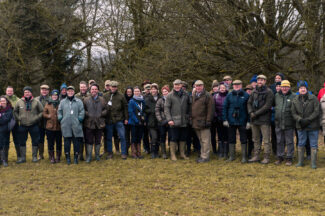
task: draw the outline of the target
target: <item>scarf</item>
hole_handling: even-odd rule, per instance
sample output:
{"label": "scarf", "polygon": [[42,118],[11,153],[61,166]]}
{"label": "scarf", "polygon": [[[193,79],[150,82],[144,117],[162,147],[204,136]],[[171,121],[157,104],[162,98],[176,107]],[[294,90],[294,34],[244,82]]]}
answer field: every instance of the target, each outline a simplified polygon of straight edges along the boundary
{"label": "scarf", "polygon": [[182,89],[179,91],[174,90],[177,96],[182,97],[183,93],[183,90]]}
{"label": "scarf", "polygon": [[74,98],[74,95],[71,97],[67,96],[67,97],[71,102]]}
{"label": "scarf", "polygon": [[54,101],[51,97],[49,100],[49,104],[52,104],[54,107],[55,109],[59,104],[60,103],[59,99],[55,100]]}
{"label": "scarf", "polygon": [[23,96],[26,106],[26,111],[31,111],[32,105],[32,101],[33,97],[32,96],[28,98],[24,97]]}
{"label": "scarf", "polygon": [[134,99],[141,102],[144,100],[142,95],[138,96],[134,95],[133,98]]}

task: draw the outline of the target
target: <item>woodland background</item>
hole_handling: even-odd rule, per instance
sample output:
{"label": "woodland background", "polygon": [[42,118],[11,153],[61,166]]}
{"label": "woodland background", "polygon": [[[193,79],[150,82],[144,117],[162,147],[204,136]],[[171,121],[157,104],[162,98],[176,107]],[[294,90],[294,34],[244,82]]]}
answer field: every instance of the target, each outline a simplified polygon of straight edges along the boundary
{"label": "woodland background", "polygon": [[194,80],[201,79],[210,84],[213,79],[221,80],[224,75],[231,75],[236,79],[242,79],[247,83],[254,74],[262,73],[270,77],[269,83],[273,82],[275,72],[283,72],[292,83],[302,79],[307,80],[312,91],[316,92],[323,86],[325,63],[324,47],[325,43],[325,0],[162,0],[0,0],[0,93],[4,93],[5,86],[10,85],[17,89],[17,95],[21,94],[20,90],[26,85],[31,85],[36,89],[40,84],[47,83],[53,88],[58,88],[62,82],[75,85],[81,80],[95,79],[102,86],[106,78],[120,81],[123,87],[130,85],[140,85],[145,78],[160,84],[170,83],[176,78],[180,78],[190,83]]}

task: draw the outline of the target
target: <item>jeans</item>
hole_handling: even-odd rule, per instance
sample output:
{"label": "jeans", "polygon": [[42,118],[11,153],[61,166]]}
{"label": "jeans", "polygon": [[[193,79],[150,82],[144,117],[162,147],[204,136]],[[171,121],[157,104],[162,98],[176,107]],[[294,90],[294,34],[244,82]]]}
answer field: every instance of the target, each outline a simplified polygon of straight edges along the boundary
{"label": "jeans", "polygon": [[62,135],[61,131],[56,131],[46,130],[46,133],[48,145],[48,150],[49,152],[53,152],[54,150],[54,146],[56,142],[56,152],[62,152]]}
{"label": "jeans", "polygon": [[64,151],[66,155],[69,154],[70,154],[71,146],[71,142],[73,142],[73,145],[74,155],[78,155],[80,151],[80,142],[84,141],[83,140],[83,138],[79,137],[64,137]]}
{"label": "jeans", "polygon": [[131,142],[134,144],[140,144],[141,142],[141,140],[143,136],[144,130],[144,126],[142,125],[132,125],[131,128]]}
{"label": "jeans", "polygon": [[122,155],[126,155],[126,145],[125,134],[125,130],[124,125],[122,121],[120,121],[114,124],[106,124],[106,135],[107,135],[106,139],[107,145],[107,151],[108,153],[112,153],[112,141],[114,127],[117,131],[121,142],[121,153]]}
{"label": "jeans", "polygon": [[26,142],[28,137],[28,133],[30,134],[32,141],[32,146],[38,146],[40,138],[40,135],[39,128],[38,124],[33,124],[35,125],[27,126],[22,126],[24,125],[19,126],[18,130],[19,132],[19,142],[20,146],[25,147],[26,147]]}
{"label": "jeans", "polygon": [[298,130],[298,136],[299,138],[298,147],[304,147],[306,145],[307,139],[308,137],[309,139],[311,149],[312,148],[318,148],[318,137],[319,131],[317,130],[308,131],[306,130]]}

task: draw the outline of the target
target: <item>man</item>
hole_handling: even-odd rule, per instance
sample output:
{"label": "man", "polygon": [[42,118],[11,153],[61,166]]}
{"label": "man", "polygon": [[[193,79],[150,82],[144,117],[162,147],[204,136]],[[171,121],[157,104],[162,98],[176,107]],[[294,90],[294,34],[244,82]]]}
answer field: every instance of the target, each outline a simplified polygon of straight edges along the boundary
{"label": "man", "polygon": [[[87,82],[83,81],[82,80],[79,84],[79,86],[80,92],[75,95],[75,97],[79,99],[83,102],[86,97],[90,96],[90,93],[88,93],[88,89]],[[83,142],[80,142],[80,149],[79,156],[79,160],[83,161],[84,160],[83,153],[85,151],[87,155],[87,149],[84,143],[85,143],[83,139]],[[83,131],[84,135],[86,133],[85,128],[86,127],[83,127]]]}
{"label": "man", "polygon": [[84,123],[85,129],[85,139],[87,146],[87,158],[85,162],[90,163],[92,158],[92,154],[93,144],[95,144],[95,156],[97,161],[101,160],[100,159],[100,147],[103,129],[105,128],[105,118],[107,113],[106,106],[104,98],[98,95],[99,90],[99,86],[97,84],[93,84],[90,88],[90,95],[84,99],[85,119]]}
{"label": "man", "polygon": [[[144,127],[143,142],[144,152],[148,154],[150,154],[151,151],[150,150],[149,133],[149,129],[146,127]],[[143,94],[144,100],[145,100],[150,96],[151,82],[148,81],[147,80],[143,86],[144,89]]]}
{"label": "man", "polygon": [[274,164],[279,165],[284,161],[285,153],[285,146],[287,146],[286,163],[287,166],[291,166],[294,154],[294,134],[295,122],[293,118],[291,110],[292,102],[295,96],[291,91],[291,86],[289,80],[283,80],[281,83],[281,90],[276,93],[274,101],[275,117],[275,129],[277,144],[277,155],[278,159]]}
{"label": "man", "polygon": [[185,142],[188,135],[188,129],[187,127],[189,123],[189,118],[191,114],[191,103],[189,95],[183,92],[182,87],[182,80],[176,79],[173,83],[173,88],[172,92],[167,95],[166,100],[164,106],[164,112],[169,125],[171,127],[170,132],[171,130],[171,140],[170,144],[171,160],[176,161],[177,160],[176,155],[176,147],[178,141],[180,148],[179,150],[181,159],[189,159],[185,154]]}
{"label": "man", "polygon": [[316,163],[317,155],[318,142],[318,138],[320,123],[319,118],[320,112],[319,108],[320,108],[319,102],[316,96],[308,93],[307,85],[305,81],[301,81],[298,83],[299,89],[299,95],[294,98],[292,103],[291,110],[294,119],[296,123],[296,129],[297,127],[299,141],[298,146],[298,162],[297,167],[302,167],[304,158],[304,148],[306,144],[308,137],[310,142],[311,150],[311,165],[312,169],[316,169],[317,167]]}
{"label": "man", "polygon": [[60,87],[60,94],[59,99],[60,101],[66,98],[67,96],[67,86],[64,82]]}
{"label": "man", "polygon": [[[40,135],[39,144],[38,148],[39,152],[39,159],[44,159],[44,145],[46,129],[46,119],[42,117],[40,121],[40,125],[39,129]],[[50,98],[49,95],[49,89],[50,89],[48,85],[45,84],[40,86],[40,96],[36,97],[35,99],[41,102],[43,109],[47,103],[48,103]]]}
{"label": "man", "polygon": [[[17,161],[21,161],[20,160],[21,155],[20,157],[19,141],[18,126],[17,121],[12,131],[13,142],[14,142],[17,157]],[[14,108],[16,104],[19,99],[14,93],[14,88],[12,86],[8,86],[6,89],[6,97],[10,102],[13,108]]]}
{"label": "man", "polygon": [[[254,143],[252,137],[252,131],[251,127],[246,127],[247,143],[247,158],[251,159],[252,153],[254,147]],[[245,90],[248,95],[250,96],[251,94],[254,89],[252,85],[247,85],[244,90]],[[248,117],[248,122],[250,122],[249,115]]]}
{"label": "man", "polygon": [[110,80],[106,80],[105,83],[103,94],[104,92],[104,94],[110,91]]}
{"label": "man", "polygon": [[114,81],[111,81],[110,86],[111,87],[110,92],[106,93],[104,97],[106,104],[107,111],[108,113],[106,117],[106,131],[107,137],[106,137],[108,156],[107,154],[107,159],[111,159],[113,156],[112,147],[112,143],[113,131],[115,127],[117,131],[121,142],[121,156],[123,160],[127,159],[127,153],[125,135],[125,131],[124,124],[128,124],[128,105],[125,98],[123,94],[118,91],[118,82]]}
{"label": "man", "polygon": [[70,165],[71,163],[70,154],[71,146],[71,142],[73,142],[74,158],[74,164],[78,164],[78,156],[80,149],[80,144],[83,138],[83,132],[82,123],[84,119],[85,113],[83,104],[81,100],[75,97],[75,88],[72,86],[67,86],[67,94],[66,98],[61,101],[59,105],[58,112],[58,119],[60,122],[62,134],[64,138],[64,148],[66,159],[67,164]]}
{"label": "man", "polygon": [[223,82],[224,82],[227,88],[228,92],[231,92],[233,87],[232,86],[232,77],[228,75],[223,78]]}
{"label": "man", "polygon": [[253,137],[254,145],[254,156],[248,162],[256,162],[260,161],[259,156],[261,149],[261,141],[260,143],[261,135],[262,131],[262,135],[264,144],[264,159],[260,162],[263,164],[268,164],[270,161],[271,146],[270,137],[270,131],[271,109],[273,102],[274,96],[272,92],[266,85],[266,76],[260,74],[257,78],[257,86],[255,90],[253,90],[252,94],[249,99],[247,106],[248,112],[250,116]]}
{"label": "man", "polygon": [[211,147],[211,134],[210,130],[211,124],[213,118],[214,110],[214,103],[213,99],[210,95],[204,88],[204,84],[202,80],[197,80],[194,85],[195,85],[195,93],[192,97],[192,105],[191,107],[192,111],[191,113],[192,125],[200,141],[201,147],[201,151],[200,158],[196,161],[199,163],[209,162],[210,149]]}
{"label": "man", "polygon": [[273,94],[276,94],[277,93],[276,89],[277,83],[281,83],[282,81],[283,79],[284,81],[284,75],[282,73],[278,72],[279,73],[276,73],[274,80],[275,81],[270,87],[271,91],[272,89]]}
{"label": "man", "polygon": [[18,125],[19,125],[18,132],[19,130],[19,138],[21,159],[16,163],[26,163],[26,142],[28,137],[28,133],[30,134],[32,141],[32,162],[38,162],[37,155],[40,136],[39,127],[39,121],[41,120],[43,113],[43,107],[41,103],[37,100],[33,98],[32,93],[32,87],[26,86],[23,90],[24,96],[19,100],[17,102],[14,109],[14,115]]}
{"label": "man", "polygon": [[[277,141],[275,127],[275,110],[274,103],[272,107],[271,118],[271,139],[272,151],[274,155],[277,155]],[[276,90],[274,94],[279,93],[281,90],[281,82],[276,82],[275,85],[275,90]]]}
{"label": "man", "polygon": [[233,83],[233,91],[228,94],[224,102],[223,107],[223,121],[224,119],[223,125],[228,128],[229,155],[229,162],[235,160],[236,132],[239,131],[241,144],[242,156],[242,163],[247,163],[247,137],[246,130],[251,126],[248,122],[247,103],[249,96],[242,88],[242,80],[235,80]]}

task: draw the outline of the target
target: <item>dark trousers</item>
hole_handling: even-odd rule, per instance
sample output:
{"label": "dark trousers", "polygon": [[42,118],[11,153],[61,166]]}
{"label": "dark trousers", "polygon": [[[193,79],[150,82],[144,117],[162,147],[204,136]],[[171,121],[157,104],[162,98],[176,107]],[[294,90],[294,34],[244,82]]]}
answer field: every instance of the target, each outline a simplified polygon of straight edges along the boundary
{"label": "dark trousers", "polygon": [[102,136],[103,130],[104,129],[92,129],[86,128],[85,131],[86,132],[85,135],[85,142],[87,145],[91,145],[95,144],[96,145],[100,145],[101,143]]}
{"label": "dark trousers", "polygon": [[184,141],[185,142],[187,138],[188,134],[188,128],[186,127],[173,127],[170,129],[171,133],[171,141],[176,142],[180,142]]}
{"label": "dark trousers", "polygon": [[61,131],[56,131],[46,130],[46,133],[48,145],[48,150],[49,152],[53,152],[54,150],[54,146],[56,143],[56,152],[62,153],[62,135]]}
{"label": "dark trousers", "polygon": [[217,123],[215,119],[211,125],[210,131],[211,135],[211,142],[213,153],[215,153],[216,155],[217,151],[217,136],[216,138],[217,132]]}
{"label": "dark trousers", "polygon": [[40,136],[39,143],[43,145],[44,146],[46,131],[46,129],[41,127],[39,127],[39,132]]}
{"label": "dark trousers", "polygon": [[199,139],[197,136],[197,135],[194,129],[190,127],[187,127],[186,141],[187,147],[187,154],[189,155],[191,151],[191,147],[193,143],[193,146],[194,150],[200,154],[201,147]]}
{"label": "dark trousers", "polygon": [[216,126],[218,137],[218,153],[220,154],[227,155],[229,151],[228,134],[228,128],[223,126],[223,122],[221,120],[217,120],[219,121],[216,121]]}
{"label": "dark trousers", "polygon": [[250,158],[252,154],[252,152],[254,148],[254,143],[252,137],[252,130],[250,129],[248,130],[246,130],[247,140],[247,156]]}
{"label": "dark trousers", "polygon": [[128,151],[131,145],[131,125],[124,125],[125,131],[125,135],[126,145],[127,153],[128,155]]}
{"label": "dark trousers", "polygon": [[149,130],[151,138],[151,153],[155,153],[158,154],[159,150],[159,138],[160,136],[158,128],[149,128]]}
{"label": "dark trousers", "polygon": [[171,139],[171,136],[170,127],[167,125],[164,126],[159,126],[160,144],[161,143],[165,143],[166,141],[166,137],[168,134],[168,141],[172,140]]}
{"label": "dark trousers", "polygon": [[150,152],[150,148],[149,137],[149,129],[146,127],[144,127],[143,130],[143,145],[144,149],[148,152]]}
{"label": "dark trousers", "polygon": [[33,124],[35,125],[27,126],[20,125],[18,129],[19,133],[19,142],[20,146],[25,147],[26,147],[26,142],[28,137],[28,133],[30,134],[32,141],[32,146],[38,146],[40,137],[39,127],[38,124]]}
{"label": "dark trousers", "polygon": [[142,125],[132,125],[131,128],[131,142],[135,144],[140,144],[141,142],[142,137],[143,139],[144,130],[144,126]]}
{"label": "dark trousers", "polygon": [[239,131],[240,139],[241,144],[247,144],[247,139],[246,130],[245,126],[240,126],[230,125],[230,127],[228,129],[228,138],[229,144],[236,144],[236,134],[237,130]]}
{"label": "dark trousers", "polygon": [[15,148],[17,152],[17,156],[18,154],[20,157],[19,144],[19,129],[18,131],[19,127],[18,124],[16,124],[13,129],[12,131],[12,135]]}
{"label": "dark trousers", "polygon": [[277,141],[275,127],[275,123],[271,123],[271,139],[272,147],[272,151],[274,155],[277,155]]}
{"label": "dark trousers", "polygon": [[10,132],[8,131],[1,131],[0,134],[0,150],[9,149],[10,136]]}
{"label": "dark trousers", "polygon": [[80,141],[81,143],[83,138],[77,137],[78,138],[74,137],[65,137],[64,140],[64,151],[66,155],[69,154],[70,154],[71,146],[71,141],[73,144],[74,155],[78,155],[80,151]]}

